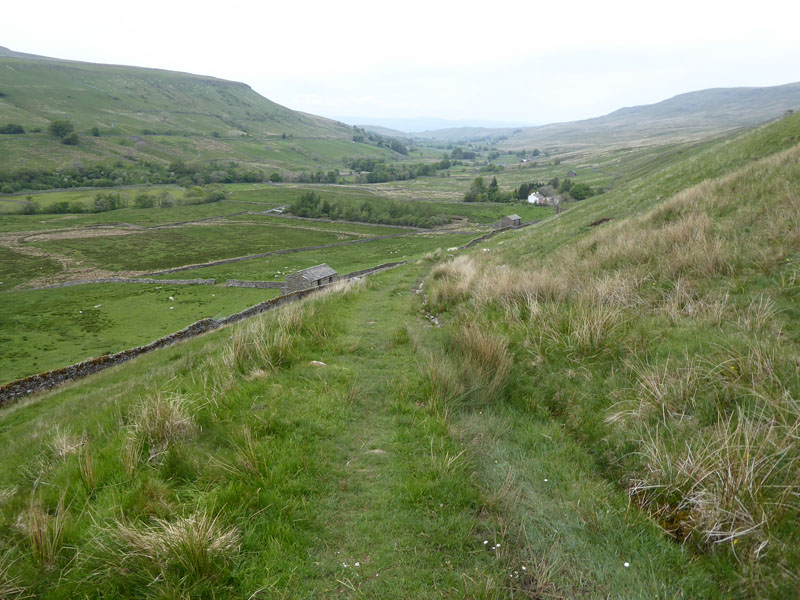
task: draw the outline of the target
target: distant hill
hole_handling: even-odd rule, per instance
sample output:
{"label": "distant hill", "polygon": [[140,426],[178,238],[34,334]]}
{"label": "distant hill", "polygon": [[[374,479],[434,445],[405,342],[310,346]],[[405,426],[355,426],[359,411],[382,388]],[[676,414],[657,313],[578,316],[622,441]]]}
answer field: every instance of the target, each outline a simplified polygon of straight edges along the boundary
{"label": "distant hill", "polygon": [[368,131],[379,135],[397,138],[403,138],[408,139],[414,137],[406,132],[386,127],[375,125],[363,125],[359,124],[357,126]]}
{"label": "distant hill", "polygon": [[[783,116],[787,110],[800,108],[800,82],[770,87],[717,88],[685,93],[654,104],[623,108],[601,117],[578,121],[552,124],[533,128],[520,128],[506,144],[517,147],[548,144],[569,144],[582,145],[626,142],[647,139],[663,139],[694,137],[749,126]],[[506,133],[498,130],[497,134]]]}
{"label": "distant hill", "polygon": [[349,116],[335,116],[337,120],[368,129],[372,127],[378,127],[390,129],[402,133],[406,137],[424,137],[420,134],[437,131],[465,128],[487,128],[492,129],[513,128],[525,126],[530,127],[534,125],[530,122],[523,123],[481,119],[449,119],[433,117],[391,118],[386,117],[382,118]]}
{"label": "distant hill", "polygon": [[[340,165],[343,156],[379,156],[391,153],[368,143],[353,144],[351,127],[333,120],[292,110],[262,97],[245,84],[206,76],[155,69],[76,62],[35,56],[0,48],[0,125],[11,123],[22,125],[28,133],[20,136],[0,135],[0,168],[54,168],[76,160],[84,163],[123,158],[164,162],[177,158],[189,161],[241,160],[267,168],[306,169]],[[52,120],[69,119],[81,137],[80,145],[67,147],[45,134],[29,133],[38,128],[45,131]],[[93,128],[97,128],[98,138],[92,135]]]}

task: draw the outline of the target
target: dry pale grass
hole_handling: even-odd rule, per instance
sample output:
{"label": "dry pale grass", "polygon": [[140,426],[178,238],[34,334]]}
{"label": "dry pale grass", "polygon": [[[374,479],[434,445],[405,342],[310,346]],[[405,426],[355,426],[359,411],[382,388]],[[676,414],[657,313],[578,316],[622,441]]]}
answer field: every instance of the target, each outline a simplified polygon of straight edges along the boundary
{"label": "dry pale grass", "polygon": [[508,339],[491,331],[488,326],[482,326],[474,323],[470,323],[463,326],[455,335],[452,342],[455,351],[461,354],[466,360],[463,365],[462,378],[471,377],[476,385],[480,385],[485,400],[491,401],[497,398],[504,390],[513,364],[513,359],[508,347]]}
{"label": "dry pale grass", "polygon": [[434,309],[442,309],[467,299],[470,294],[471,285],[478,272],[478,268],[475,262],[469,257],[465,255],[461,255],[448,262],[437,265],[433,268],[429,277],[430,282],[427,301]]}
{"label": "dry pale grass", "polygon": [[531,341],[536,343],[537,347],[545,346],[553,350],[571,353],[594,353],[603,349],[616,334],[624,324],[623,310],[612,305],[598,305],[581,302],[540,312],[530,328],[529,335]]}
{"label": "dry pale grass", "polygon": [[63,547],[63,537],[66,518],[66,511],[62,497],[53,515],[45,510],[41,503],[32,499],[27,514],[26,527],[25,527],[34,561],[41,567],[49,568],[53,567]]}
{"label": "dry pale grass", "polygon": [[705,391],[710,384],[707,372],[703,370],[696,360],[690,358],[682,365],[674,367],[669,359],[660,367],[635,360],[627,360],[625,364],[634,377],[636,384],[632,392],[633,401],[617,403],[610,408],[605,422],[628,425],[645,423],[654,419],[665,425],[685,419],[690,411],[695,408],[697,396]]}
{"label": "dry pale grass", "polygon": [[154,574],[158,580],[166,571],[173,570],[199,577],[211,577],[234,555],[239,551],[239,533],[235,528],[223,526],[218,518],[205,511],[200,511],[187,517],[180,517],[173,521],[154,519],[150,525],[141,528],[123,521],[118,521],[106,531],[105,540],[99,535],[97,543],[107,556],[112,557],[113,566],[120,570],[142,568]]}
{"label": "dry pale grass", "polygon": [[74,435],[60,427],[57,427],[50,442],[50,446],[55,456],[62,458],[74,454],[84,445],[85,441],[84,437]]}
{"label": "dry pale grass", "polygon": [[14,599],[32,597],[22,585],[19,577],[11,574],[10,572],[13,561],[9,559],[9,552],[0,555],[0,597],[4,600],[10,600]]}
{"label": "dry pale grass", "polygon": [[148,454],[148,461],[157,461],[167,450],[170,445],[188,437],[196,430],[196,426],[190,414],[188,401],[179,394],[159,393],[141,403],[133,412],[130,422],[130,432],[127,444],[128,448],[123,451],[123,462],[126,466],[126,471],[130,469],[129,462],[136,464],[143,448]]}
{"label": "dry pale grass", "polygon": [[681,536],[693,535],[703,543],[721,543],[747,536],[756,544],[765,542],[769,525],[791,508],[797,508],[797,498],[792,494],[794,470],[791,454],[798,424],[788,430],[773,423],[757,423],[740,413],[736,417],[725,420],[687,440],[682,451],[659,429],[648,429],[640,445],[644,470],[631,479],[629,491],[635,497],[669,529]]}
{"label": "dry pale grass", "polygon": [[740,327],[753,333],[757,333],[771,329],[775,321],[778,311],[774,301],[768,296],[764,294],[760,294],[750,302],[746,309],[739,314],[738,323]]}
{"label": "dry pale grass", "polygon": [[423,260],[428,262],[432,262],[440,258],[442,251],[441,247],[437,249],[424,255]]}
{"label": "dry pale grass", "polygon": [[18,486],[12,486],[8,487],[4,487],[0,488],[0,507],[7,501],[12,498],[16,494],[18,490]]}

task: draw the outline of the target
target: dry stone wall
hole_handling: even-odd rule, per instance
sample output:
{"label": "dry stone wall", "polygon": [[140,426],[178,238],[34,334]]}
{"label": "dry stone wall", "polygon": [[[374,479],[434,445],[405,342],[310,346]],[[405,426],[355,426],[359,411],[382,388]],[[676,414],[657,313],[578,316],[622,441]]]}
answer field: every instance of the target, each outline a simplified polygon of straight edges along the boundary
{"label": "dry stone wall", "polygon": [[28,289],[39,290],[70,287],[74,286],[92,284],[114,283],[135,284],[185,285],[216,285],[216,279],[164,279],[142,278],[99,278],[95,279],[89,279],[66,282],[33,288]]}
{"label": "dry stone wall", "polygon": [[[48,390],[63,384],[85,377],[127,361],[141,355],[175,343],[186,340],[216,329],[302,299],[327,286],[323,286],[285,294],[258,304],[220,320],[202,319],[177,332],[165,336],[145,345],[121,351],[117,353],[99,356],[76,364],[16,380],[0,386],[0,407],[32,393]],[[348,274],[345,278],[363,276],[400,265],[404,262],[386,263],[373,268]],[[278,282],[263,282],[272,284]]]}

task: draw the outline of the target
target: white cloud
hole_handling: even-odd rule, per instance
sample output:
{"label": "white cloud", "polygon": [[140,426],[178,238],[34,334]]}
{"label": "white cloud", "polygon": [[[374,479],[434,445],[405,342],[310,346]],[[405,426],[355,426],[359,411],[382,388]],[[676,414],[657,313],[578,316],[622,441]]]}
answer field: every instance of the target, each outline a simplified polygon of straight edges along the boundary
{"label": "white cloud", "polygon": [[464,2],[409,1],[391,4],[371,1],[251,3],[234,0],[227,2],[170,2],[143,0],[119,12],[100,1],[13,3],[5,8],[0,30],[0,43],[16,50],[66,58],[188,71],[243,81],[274,101],[308,112],[373,116],[428,116],[549,122],[599,115],[624,105],[656,101],[681,92],[716,86],[773,85],[800,79],[799,2],[765,0],[755,4],[678,0],[658,5],[626,0],[549,3],[528,1]]}

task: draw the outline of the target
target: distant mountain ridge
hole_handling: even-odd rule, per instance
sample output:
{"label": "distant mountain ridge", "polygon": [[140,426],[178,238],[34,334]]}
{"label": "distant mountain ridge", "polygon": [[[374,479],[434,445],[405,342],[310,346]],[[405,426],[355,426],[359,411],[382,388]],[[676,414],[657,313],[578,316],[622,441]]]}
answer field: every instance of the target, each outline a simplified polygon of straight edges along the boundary
{"label": "distant mountain ridge", "polygon": [[366,129],[406,138],[472,141],[495,140],[504,137],[510,138],[507,144],[518,146],[536,143],[570,144],[623,142],[640,138],[682,136],[709,133],[749,126],[781,116],[789,109],[800,109],[800,82],[767,87],[712,88],[680,94],[657,103],[622,108],[603,116],[577,121],[556,123],[539,126],[512,126],[506,127],[452,126],[408,133],[401,131],[390,133],[384,128],[371,125],[360,125]]}
{"label": "distant mountain ridge", "polygon": [[714,88],[681,94],[654,104],[625,107],[604,116],[578,121],[552,124],[533,128],[523,128],[512,137],[508,144],[519,147],[534,144],[557,143],[561,144],[620,143],[645,139],[665,139],[699,136],[750,126],[783,116],[787,111],[800,108],[800,81],[777,86],[764,87]]}

